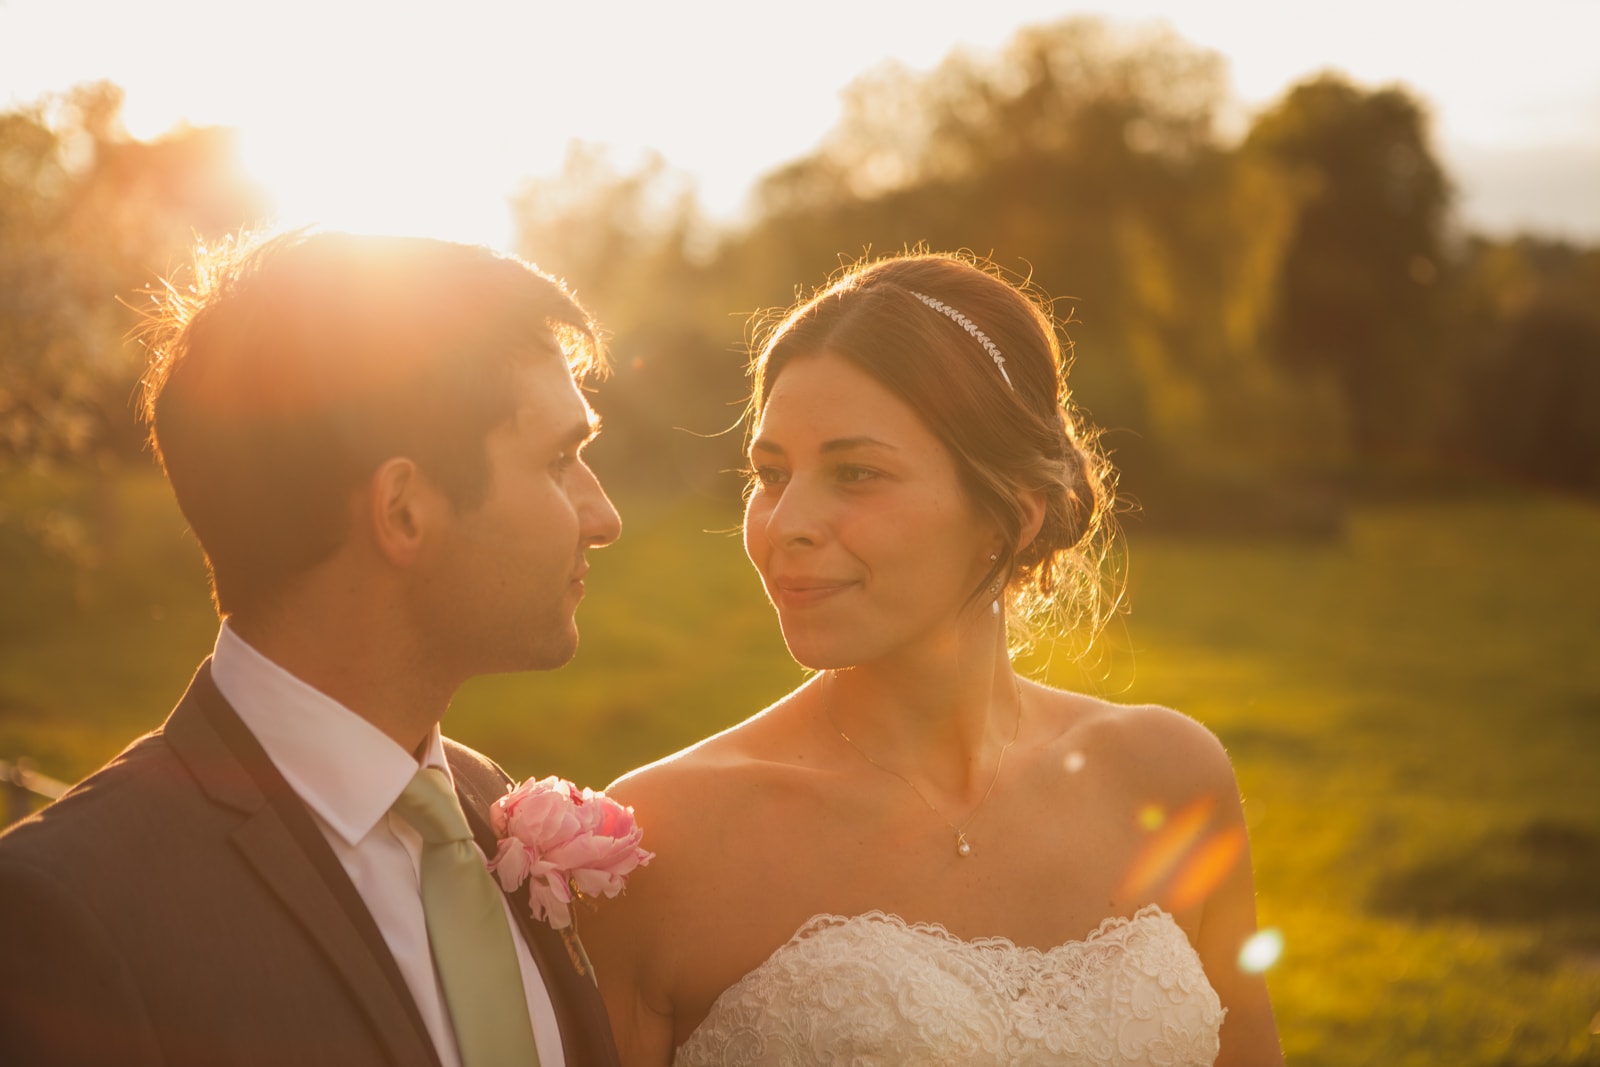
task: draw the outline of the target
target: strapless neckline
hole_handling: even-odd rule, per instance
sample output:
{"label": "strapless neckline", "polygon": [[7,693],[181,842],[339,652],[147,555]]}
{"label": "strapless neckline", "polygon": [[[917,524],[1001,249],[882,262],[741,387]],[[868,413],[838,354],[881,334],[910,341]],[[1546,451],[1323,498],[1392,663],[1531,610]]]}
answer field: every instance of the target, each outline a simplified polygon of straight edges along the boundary
{"label": "strapless neckline", "polygon": [[1151,904],[1126,917],[1110,916],[1084,937],[1047,948],[1020,945],[1004,936],[960,938],[938,922],[912,922],[880,909],[849,916],[823,913],[806,920],[791,938],[720,995],[700,1025],[676,1052],[675,1067],[728,1064],[756,1067],[807,1067],[830,1063],[889,1064],[912,1062],[934,1064],[1201,1065],[1214,1061],[1223,1011],[1184,932],[1164,909]]}
{"label": "strapless neckline", "polygon": [[768,960],[782,952],[785,947],[812,934],[815,930],[861,923],[879,923],[908,934],[928,936],[945,942],[978,950],[995,950],[1022,954],[1031,958],[1037,958],[1086,946],[1127,926],[1148,921],[1166,922],[1182,931],[1171,914],[1157,904],[1149,904],[1139,909],[1131,916],[1109,916],[1083,937],[1045,948],[1022,945],[1005,936],[989,935],[972,938],[964,938],[949,931],[943,924],[932,921],[910,921],[894,913],[876,909],[848,916],[832,913],[820,913],[807,920],[786,943],[769,956]]}

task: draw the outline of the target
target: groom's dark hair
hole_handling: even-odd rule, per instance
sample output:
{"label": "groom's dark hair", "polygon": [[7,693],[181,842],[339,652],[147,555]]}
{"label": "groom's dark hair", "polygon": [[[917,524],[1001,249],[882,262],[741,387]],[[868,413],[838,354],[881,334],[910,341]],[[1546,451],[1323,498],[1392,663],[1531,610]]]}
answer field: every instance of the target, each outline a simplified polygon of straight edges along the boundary
{"label": "groom's dark hair", "polygon": [[520,260],[479,247],[426,239],[297,231],[199,252],[191,285],[169,283],[145,334],[151,356],[141,398],[153,448],[173,487],[179,506],[207,556],[216,606],[222,615],[259,608],[293,578],[334,553],[347,538],[348,498],[391,456],[409,457],[461,510],[481,504],[491,483],[485,436],[515,414],[515,368],[553,353],[566,359],[576,377],[604,367],[594,321],[558,281]]}

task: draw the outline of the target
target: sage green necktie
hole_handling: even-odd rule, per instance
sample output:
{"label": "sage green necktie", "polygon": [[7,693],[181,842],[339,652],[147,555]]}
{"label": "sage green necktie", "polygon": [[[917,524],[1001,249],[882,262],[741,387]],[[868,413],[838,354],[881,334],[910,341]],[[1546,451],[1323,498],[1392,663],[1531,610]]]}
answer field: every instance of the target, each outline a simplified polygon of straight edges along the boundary
{"label": "sage green necktie", "polygon": [[431,766],[418,771],[391,809],[419,832],[423,842],[420,864],[423,909],[434,962],[453,1024],[463,1067],[537,1067],[538,1058],[518,961],[500,892],[474,843],[463,813],[445,773]]}

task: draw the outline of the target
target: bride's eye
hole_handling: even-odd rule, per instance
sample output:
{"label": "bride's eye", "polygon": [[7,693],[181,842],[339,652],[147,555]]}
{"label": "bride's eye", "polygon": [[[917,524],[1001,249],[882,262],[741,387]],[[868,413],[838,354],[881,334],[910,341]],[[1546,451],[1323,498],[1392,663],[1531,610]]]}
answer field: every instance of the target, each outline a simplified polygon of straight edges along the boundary
{"label": "bride's eye", "polygon": [[742,473],[752,488],[772,488],[782,485],[787,479],[787,473],[780,468],[767,465],[760,465],[744,469]]}
{"label": "bride's eye", "polygon": [[842,464],[835,469],[835,476],[838,481],[847,484],[854,484],[877,478],[880,472],[872,468],[853,464]]}

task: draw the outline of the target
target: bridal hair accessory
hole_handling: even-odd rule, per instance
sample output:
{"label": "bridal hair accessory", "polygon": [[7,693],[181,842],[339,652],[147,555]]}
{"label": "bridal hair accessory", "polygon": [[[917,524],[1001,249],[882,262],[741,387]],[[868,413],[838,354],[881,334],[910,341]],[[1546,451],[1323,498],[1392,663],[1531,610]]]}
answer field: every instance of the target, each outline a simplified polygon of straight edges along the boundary
{"label": "bridal hair accessory", "polygon": [[931,308],[951,318],[978,341],[995,364],[1009,388],[1015,389],[1004,366],[1005,360],[1000,350],[992,341],[985,332],[962,313],[939,300],[913,290],[910,294]]}
{"label": "bridal hair accessory", "polygon": [[958,857],[967,858],[973,854],[972,844],[966,839],[965,828],[970,825],[991,795],[998,781],[1006,754],[1019,737],[1022,712],[1022,700],[1019,685],[1013,673],[1012,680],[1017,700],[1015,724],[1012,737],[1002,748],[987,790],[960,825],[951,822],[910,779],[875,760],[838,726],[826,701],[823,701],[823,710],[829,724],[844,741],[872,766],[900,780],[936,815],[947,824],[955,836],[955,850]]}
{"label": "bridal hair accessory", "polygon": [[553,776],[540,780],[529,779],[500,797],[489,810],[491,824],[500,847],[488,866],[508,894],[528,882],[531,915],[561,932],[576,965],[584,972],[575,940],[569,936],[572,920],[570,905],[575,898],[613,898],[623,890],[627,875],[655,857],[639,846],[643,831],[634,819],[633,810],[589,788],[579,789],[572,782]]}

